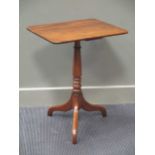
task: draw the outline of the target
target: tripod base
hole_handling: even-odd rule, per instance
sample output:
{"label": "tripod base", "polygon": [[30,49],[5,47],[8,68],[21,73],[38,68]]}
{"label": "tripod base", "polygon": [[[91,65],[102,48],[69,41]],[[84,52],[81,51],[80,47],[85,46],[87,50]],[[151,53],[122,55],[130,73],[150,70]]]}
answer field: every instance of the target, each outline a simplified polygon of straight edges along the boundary
{"label": "tripod base", "polygon": [[87,111],[100,111],[103,117],[106,116],[106,109],[103,107],[99,105],[93,105],[89,103],[84,99],[81,88],[81,72],[82,68],[81,61],[81,53],[80,48],[81,50],[80,41],[76,41],[74,47],[73,67],[73,89],[72,94],[70,100],[66,103],[62,105],[51,107],[48,110],[48,116],[52,116],[53,112],[56,111],[63,111],[65,112],[70,110],[73,109],[73,118],[72,135],[72,143],[75,144],[77,143],[77,139],[78,125],[78,113],[81,108]]}
{"label": "tripod base", "polygon": [[107,115],[106,110],[103,106],[97,105],[93,105],[87,102],[84,98],[82,92],[78,92],[78,93],[73,92],[70,99],[67,103],[61,105],[50,107],[49,106],[48,112],[48,116],[52,116],[53,114],[53,112],[57,111],[61,111],[65,112],[70,110],[73,109],[73,117],[72,134],[72,143],[75,144],[77,143],[77,139],[78,125],[78,117],[79,109],[81,109],[81,108],[87,111],[97,111],[101,112],[102,116],[105,117]]}

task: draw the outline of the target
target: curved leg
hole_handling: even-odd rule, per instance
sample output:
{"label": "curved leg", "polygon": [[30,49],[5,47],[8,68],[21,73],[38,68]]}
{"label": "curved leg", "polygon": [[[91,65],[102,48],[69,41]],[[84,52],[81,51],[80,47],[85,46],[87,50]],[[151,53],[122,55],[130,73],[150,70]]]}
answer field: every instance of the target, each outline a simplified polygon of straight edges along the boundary
{"label": "curved leg", "polygon": [[50,107],[49,106],[48,112],[48,116],[52,116],[54,111],[64,111],[65,112],[72,109],[72,105],[71,105],[70,101],[66,103],[61,105]]}
{"label": "curved leg", "polygon": [[77,134],[78,130],[77,132],[78,128],[78,106],[76,105],[74,106],[73,115],[73,120],[72,133],[72,143],[75,144],[77,143]]}
{"label": "curved leg", "polygon": [[102,106],[100,105],[95,105],[91,104],[84,100],[82,106],[83,109],[87,111],[100,111],[103,117],[106,117],[107,115],[106,109]]}

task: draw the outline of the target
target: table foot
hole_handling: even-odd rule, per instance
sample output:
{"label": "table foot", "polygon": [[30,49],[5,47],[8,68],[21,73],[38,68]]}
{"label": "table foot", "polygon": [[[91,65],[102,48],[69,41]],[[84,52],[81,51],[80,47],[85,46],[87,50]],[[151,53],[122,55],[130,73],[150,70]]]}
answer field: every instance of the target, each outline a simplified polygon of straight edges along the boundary
{"label": "table foot", "polygon": [[72,132],[72,142],[73,144],[77,144],[77,140],[78,126],[78,105],[75,105],[73,109],[73,119]]}
{"label": "table foot", "polygon": [[70,101],[69,101],[66,103],[61,105],[49,107],[48,112],[48,116],[52,116],[54,111],[64,111],[64,112],[68,111],[72,109],[72,106]]}
{"label": "table foot", "polygon": [[82,108],[87,111],[97,111],[101,112],[102,116],[105,117],[107,116],[107,113],[105,107],[100,105],[92,104],[91,104],[84,100],[83,105],[82,103]]}

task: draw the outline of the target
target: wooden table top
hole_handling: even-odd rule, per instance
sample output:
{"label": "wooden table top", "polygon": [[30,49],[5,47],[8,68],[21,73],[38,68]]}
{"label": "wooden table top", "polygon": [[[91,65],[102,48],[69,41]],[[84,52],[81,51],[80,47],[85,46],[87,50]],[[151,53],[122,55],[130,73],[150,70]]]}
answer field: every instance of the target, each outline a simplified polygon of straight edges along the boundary
{"label": "wooden table top", "polygon": [[86,40],[100,38],[110,36],[119,35],[128,33],[128,31],[124,29],[107,23],[96,19],[85,19],[81,20],[71,21],[66,22],[49,24],[37,25],[33,26],[29,26],[27,29],[35,34],[48,41],[54,43],[64,43],[82,40]]}

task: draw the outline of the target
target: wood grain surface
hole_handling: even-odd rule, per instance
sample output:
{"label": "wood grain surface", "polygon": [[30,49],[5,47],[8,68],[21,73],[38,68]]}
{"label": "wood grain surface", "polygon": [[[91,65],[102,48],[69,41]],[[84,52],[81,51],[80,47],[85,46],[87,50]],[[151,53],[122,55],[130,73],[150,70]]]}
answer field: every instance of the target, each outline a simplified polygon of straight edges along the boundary
{"label": "wood grain surface", "polygon": [[55,43],[61,43],[72,42],[82,40],[88,40],[105,37],[110,36],[119,35],[128,33],[128,31],[124,29],[107,23],[96,19],[82,19],[84,20],[79,20],[64,22],[61,23],[47,24],[33,26],[29,26],[27,29],[32,32],[44,39],[50,42]]}
{"label": "wood grain surface", "polygon": [[77,143],[78,123],[78,113],[81,108],[87,111],[97,111],[101,112],[101,113],[104,118],[107,114],[106,110],[104,106],[91,104],[86,101],[83,95],[81,87],[82,63],[81,65],[81,50],[80,41],[83,40],[88,40],[100,38],[108,36],[118,35],[127,33],[127,30],[120,28],[104,22],[94,19],[87,19],[83,20],[79,20],[67,22],[52,24],[48,24],[28,27],[28,30],[34,33],[48,41],[54,43],[58,43],[75,42],[74,45],[73,69],[73,87],[71,96],[69,100],[69,101],[64,104],[56,106],[50,107],[49,106],[48,112],[48,116],[52,116],[54,111],[63,111],[65,112],[69,110],[73,109],[73,116],[72,135],[72,143],[75,144]]}

